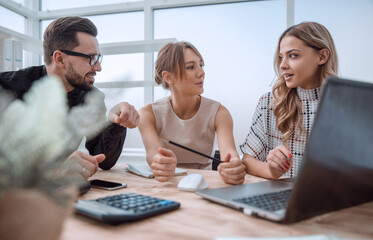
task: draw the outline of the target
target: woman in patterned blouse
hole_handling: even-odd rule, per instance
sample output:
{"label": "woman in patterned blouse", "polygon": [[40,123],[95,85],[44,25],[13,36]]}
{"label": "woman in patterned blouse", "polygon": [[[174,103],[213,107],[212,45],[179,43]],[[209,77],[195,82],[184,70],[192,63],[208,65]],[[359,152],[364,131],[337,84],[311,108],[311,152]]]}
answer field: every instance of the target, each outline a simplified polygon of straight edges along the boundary
{"label": "woman in patterned blouse", "polygon": [[244,154],[243,161],[249,174],[271,179],[278,178],[283,175],[289,177],[296,176],[300,168],[305,146],[312,126],[317,107],[321,87],[324,80],[329,76],[338,74],[338,59],[333,39],[329,32],[323,25],[313,22],[304,22],[287,29],[280,37],[274,61],[275,68],[278,79],[271,93],[266,93],[261,97],[252,121],[252,125],[244,143],[240,147]]}

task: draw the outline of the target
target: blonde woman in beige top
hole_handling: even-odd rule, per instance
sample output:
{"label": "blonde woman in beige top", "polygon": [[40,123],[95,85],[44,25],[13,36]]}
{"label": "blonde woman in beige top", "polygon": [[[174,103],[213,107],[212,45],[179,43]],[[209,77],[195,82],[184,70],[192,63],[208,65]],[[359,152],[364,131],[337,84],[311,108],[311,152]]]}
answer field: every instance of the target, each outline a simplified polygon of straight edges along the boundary
{"label": "blonde woman in beige top", "polygon": [[229,112],[224,106],[215,101],[202,97],[205,73],[203,69],[204,63],[203,58],[195,47],[186,41],[166,44],[159,52],[155,70],[155,81],[171,91],[171,96],[159,100],[142,108],[139,112],[140,116],[139,128],[147,154],[147,161],[153,170],[156,180],[163,182],[170,180],[174,176],[175,166],[190,168],[207,169],[211,167],[211,162],[207,159],[168,144],[168,139],[208,155],[212,154],[215,135],[216,131],[220,153],[224,162],[219,165],[218,170],[223,180],[231,184],[242,184],[245,176],[245,167],[242,163],[236,150],[233,134],[233,121]]}

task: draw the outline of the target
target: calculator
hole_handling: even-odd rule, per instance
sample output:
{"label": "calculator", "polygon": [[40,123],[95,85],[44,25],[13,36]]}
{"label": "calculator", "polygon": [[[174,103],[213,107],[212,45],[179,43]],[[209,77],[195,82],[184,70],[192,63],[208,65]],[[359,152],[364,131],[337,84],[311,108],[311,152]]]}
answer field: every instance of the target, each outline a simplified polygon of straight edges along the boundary
{"label": "calculator", "polygon": [[94,200],[79,200],[75,205],[76,213],[82,215],[92,218],[99,221],[111,224],[118,224],[126,222],[130,222],[139,220],[174,210],[178,209],[180,207],[180,203],[174,201],[152,197],[150,196],[133,193],[125,193],[96,199]]}

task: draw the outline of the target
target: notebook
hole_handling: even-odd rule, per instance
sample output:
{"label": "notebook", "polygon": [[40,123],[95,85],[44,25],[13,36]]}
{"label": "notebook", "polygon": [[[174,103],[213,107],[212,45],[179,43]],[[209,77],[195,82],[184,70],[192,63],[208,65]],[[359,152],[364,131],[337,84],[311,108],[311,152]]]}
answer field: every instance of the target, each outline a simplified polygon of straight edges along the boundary
{"label": "notebook", "polygon": [[[150,178],[154,178],[154,175],[152,170],[149,166],[149,165],[145,163],[146,164],[138,164],[134,165],[130,164],[126,164],[129,165],[124,169],[127,171],[143,177]],[[187,174],[187,170],[186,169],[176,168],[175,171],[175,176]]]}
{"label": "notebook", "polygon": [[[197,191],[196,193],[207,199],[242,211],[247,214],[285,223],[292,223],[321,214],[371,201],[373,200],[373,84],[331,77],[327,79],[323,87],[318,110],[305,152],[302,169],[296,179],[281,179],[221,188]],[[276,202],[285,201],[284,207],[280,209],[263,203],[264,207],[257,204],[267,200],[259,200],[264,195],[264,199],[268,197]],[[276,196],[278,192],[285,196],[285,200]]]}

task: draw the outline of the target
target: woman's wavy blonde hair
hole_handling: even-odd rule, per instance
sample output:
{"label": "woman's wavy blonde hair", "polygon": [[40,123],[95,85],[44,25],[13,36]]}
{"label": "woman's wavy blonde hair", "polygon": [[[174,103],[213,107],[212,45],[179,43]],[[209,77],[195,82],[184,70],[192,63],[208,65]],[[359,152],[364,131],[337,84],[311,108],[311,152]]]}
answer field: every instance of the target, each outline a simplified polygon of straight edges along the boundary
{"label": "woman's wavy blonde hair", "polygon": [[320,81],[320,87],[327,76],[338,76],[338,61],[337,54],[333,39],[327,28],[320,24],[315,22],[303,22],[289,28],[283,32],[279,39],[274,61],[275,70],[278,79],[273,88],[272,93],[275,99],[274,114],[277,120],[277,127],[283,134],[281,141],[286,145],[286,143],[295,133],[296,128],[300,129],[299,138],[305,131],[301,121],[303,121],[302,114],[302,105],[297,93],[296,88],[288,88],[285,81],[280,68],[281,61],[279,56],[280,48],[280,44],[283,38],[287,36],[293,36],[303,41],[308,46],[318,51],[322,49],[329,49],[329,57],[326,63],[320,66],[319,65]]}

